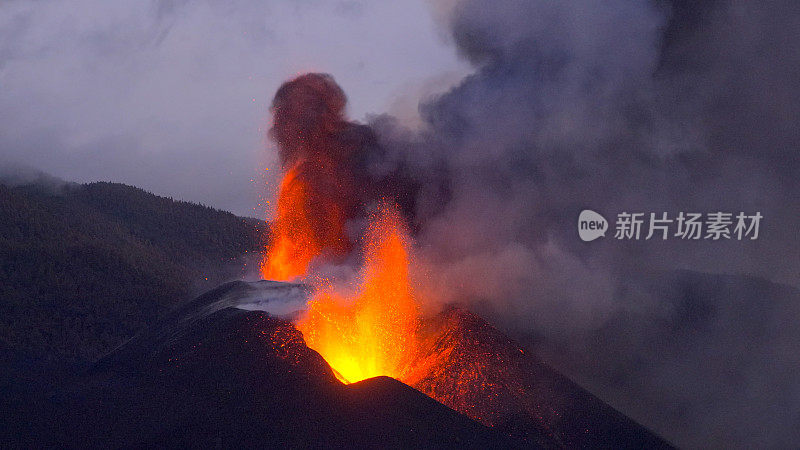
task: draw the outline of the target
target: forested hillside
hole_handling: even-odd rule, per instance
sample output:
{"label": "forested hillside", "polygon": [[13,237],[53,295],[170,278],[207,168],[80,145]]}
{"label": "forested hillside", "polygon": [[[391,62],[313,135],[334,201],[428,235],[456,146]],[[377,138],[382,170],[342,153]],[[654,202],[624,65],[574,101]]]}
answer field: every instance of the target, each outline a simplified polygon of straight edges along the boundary
{"label": "forested hillside", "polygon": [[182,299],[228,279],[240,277],[249,254],[259,251],[261,222],[204,206],[157,196],[134,187],[113,183],[40,185],[0,185],[0,347],[46,357],[94,359],[113,348]]}

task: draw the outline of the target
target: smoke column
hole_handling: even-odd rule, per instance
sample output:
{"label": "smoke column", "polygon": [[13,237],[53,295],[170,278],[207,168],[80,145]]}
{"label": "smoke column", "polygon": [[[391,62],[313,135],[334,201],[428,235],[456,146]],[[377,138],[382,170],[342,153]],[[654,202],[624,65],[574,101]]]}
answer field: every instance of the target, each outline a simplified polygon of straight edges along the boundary
{"label": "smoke column", "polygon": [[[681,446],[788,446],[800,438],[791,422],[800,416],[800,382],[791,367],[800,362],[795,342],[800,342],[799,246],[800,172],[800,86],[795,82],[800,69],[800,6],[797,2],[580,0],[572,2],[501,0],[487,7],[484,1],[435,2],[440,17],[458,51],[476,70],[453,89],[419,105],[422,127],[409,131],[390,116],[375,116],[371,121],[386,160],[403,162],[417,185],[415,207],[419,253],[427,293],[442,302],[464,302],[526,339],[553,363],[626,412]],[[575,224],[579,212],[590,207],[612,220],[621,212],[762,212],[762,235],[755,241],[614,240],[611,236],[588,244],[578,240]]]}
{"label": "smoke column", "polygon": [[382,158],[371,129],[366,126],[348,122],[345,117],[346,96],[330,75],[313,73],[300,76],[283,84],[277,92],[272,103],[273,121],[270,136],[278,145],[280,161],[286,173],[280,185],[276,218],[270,231],[271,239],[267,255],[262,264],[262,276],[269,279],[288,280],[305,275],[313,261],[340,262],[350,254],[361,233],[364,215],[380,201],[403,204],[410,197],[398,189],[398,172],[375,166]]}

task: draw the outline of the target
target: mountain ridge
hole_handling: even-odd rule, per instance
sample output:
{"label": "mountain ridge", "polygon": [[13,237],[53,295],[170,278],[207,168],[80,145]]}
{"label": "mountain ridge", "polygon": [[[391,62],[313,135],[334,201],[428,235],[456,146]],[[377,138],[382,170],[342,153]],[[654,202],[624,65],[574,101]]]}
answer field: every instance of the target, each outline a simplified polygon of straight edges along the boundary
{"label": "mountain ridge", "polygon": [[247,255],[260,251],[263,233],[262,220],[238,217],[228,212],[155,195],[138,188],[117,183],[36,183],[0,184],[0,346],[29,352],[40,356],[89,360],[95,359],[118,345],[181,301],[224,281],[242,277],[242,268],[249,263]]}

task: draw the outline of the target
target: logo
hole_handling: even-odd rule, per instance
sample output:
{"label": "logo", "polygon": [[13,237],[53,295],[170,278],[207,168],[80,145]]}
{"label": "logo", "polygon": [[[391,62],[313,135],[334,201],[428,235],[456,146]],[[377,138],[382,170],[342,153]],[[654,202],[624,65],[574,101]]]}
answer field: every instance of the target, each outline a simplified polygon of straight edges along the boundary
{"label": "logo", "polygon": [[600,237],[604,237],[608,227],[608,223],[604,217],[598,213],[591,210],[583,210],[580,214],[578,220],[578,232],[581,239],[587,242],[592,241]]}

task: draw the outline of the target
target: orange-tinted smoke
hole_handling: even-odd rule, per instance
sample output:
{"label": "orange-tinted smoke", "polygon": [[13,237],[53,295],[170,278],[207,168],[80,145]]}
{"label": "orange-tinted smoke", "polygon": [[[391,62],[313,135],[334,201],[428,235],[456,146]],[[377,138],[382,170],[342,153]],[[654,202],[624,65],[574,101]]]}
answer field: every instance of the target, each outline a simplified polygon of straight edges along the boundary
{"label": "orange-tinted smoke", "polygon": [[346,98],[342,90],[328,74],[305,74],[285,83],[279,89],[272,103],[273,125],[269,134],[277,143],[281,163],[286,173],[279,188],[276,217],[270,229],[269,245],[261,266],[262,276],[267,279],[291,280],[305,275],[312,261],[322,255],[330,259],[342,258],[352,249],[352,243],[346,232],[346,221],[362,212],[361,196],[366,185],[358,161],[364,146],[359,137],[359,126],[347,122],[344,113]]}

